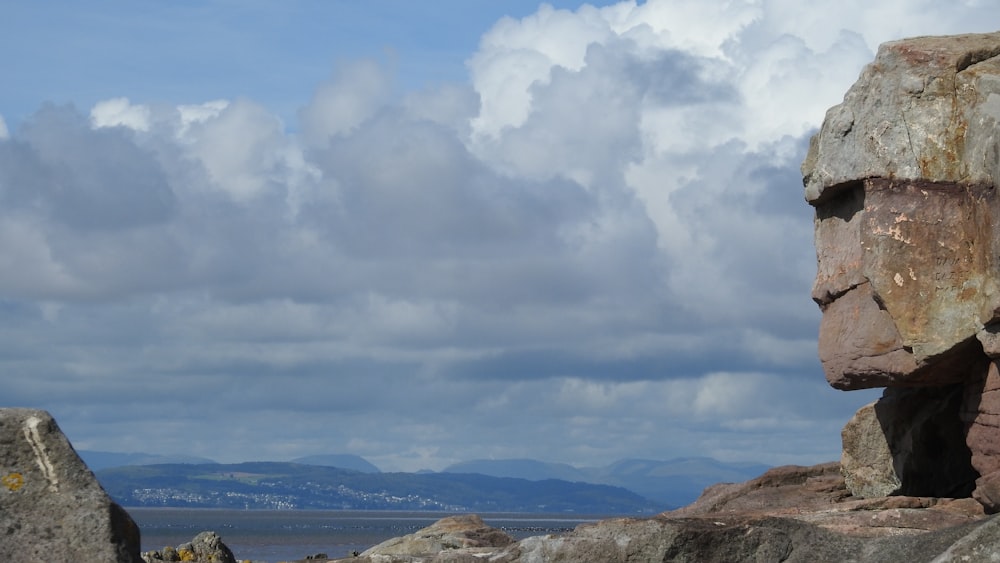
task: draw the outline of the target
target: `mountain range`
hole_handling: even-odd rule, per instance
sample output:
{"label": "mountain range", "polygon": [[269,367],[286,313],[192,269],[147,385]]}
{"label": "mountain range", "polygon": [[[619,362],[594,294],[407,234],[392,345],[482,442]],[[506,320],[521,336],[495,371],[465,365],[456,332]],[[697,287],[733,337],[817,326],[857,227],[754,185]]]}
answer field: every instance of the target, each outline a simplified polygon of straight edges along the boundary
{"label": "mountain range", "polygon": [[125,466],[98,470],[95,475],[111,497],[125,507],[184,507],[188,508],[385,510],[468,512],[528,512],[602,514],[652,514],[663,510],[662,506],[621,487],[554,480],[537,481],[472,474],[437,473],[369,473],[332,467],[285,462],[248,462],[236,464],[169,464]]}
{"label": "mountain range", "polygon": [[[603,467],[576,467],[568,464],[547,462],[531,459],[472,460],[454,464],[443,469],[440,474],[465,475],[477,475],[533,481],[561,481],[623,488],[666,508],[684,506],[694,501],[705,487],[722,482],[742,482],[762,474],[770,466],[754,463],[728,463],[705,457],[690,457],[665,460],[623,459]],[[190,456],[168,456],[144,453],[122,453],[81,450],[80,455],[92,470],[101,474],[101,470],[117,467],[169,464],[214,464],[214,460]],[[381,474],[379,468],[362,457],[350,454],[327,454],[296,458],[287,463],[344,469],[366,474]],[[434,475],[434,472],[422,471],[413,475]]]}
{"label": "mountain range", "polygon": [[475,473],[500,477],[514,477],[535,480],[552,479],[608,485],[626,488],[648,499],[674,507],[684,506],[694,501],[707,486],[722,482],[742,482],[758,476],[770,467],[766,465],[754,463],[728,463],[705,457],[675,458],[667,461],[636,459],[624,459],[602,467],[578,467],[560,463],[551,463],[530,459],[488,460],[477,460],[458,463],[445,468],[442,472],[453,473]]}

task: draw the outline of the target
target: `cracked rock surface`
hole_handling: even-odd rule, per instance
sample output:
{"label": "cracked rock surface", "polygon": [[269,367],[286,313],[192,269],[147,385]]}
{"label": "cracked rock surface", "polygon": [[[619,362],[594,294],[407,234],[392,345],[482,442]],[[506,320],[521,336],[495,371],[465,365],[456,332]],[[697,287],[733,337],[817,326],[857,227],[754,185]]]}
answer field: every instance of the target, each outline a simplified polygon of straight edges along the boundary
{"label": "cracked rock surface", "polygon": [[[839,104],[828,111],[821,130],[814,137],[802,168],[806,201],[814,207],[818,268],[812,296],[823,312],[818,351],[828,382],[837,389],[890,388],[865,421],[868,428],[852,427],[852,436],[866,436],[865,440],[844,441],[844,467],[854,494],[909,490],[911,494],[969,490],[990,512],[1000,511],[1000,401],[996,361],[1000,354],[1000,197],[996,194],[1000,168],[1000,33],[920,37],[885,43]],[[950,461],[946,471],[934,452],[949,452],[948,459],[969,460],[964,468]],[[901,404],[900,388],[922,388]]]}

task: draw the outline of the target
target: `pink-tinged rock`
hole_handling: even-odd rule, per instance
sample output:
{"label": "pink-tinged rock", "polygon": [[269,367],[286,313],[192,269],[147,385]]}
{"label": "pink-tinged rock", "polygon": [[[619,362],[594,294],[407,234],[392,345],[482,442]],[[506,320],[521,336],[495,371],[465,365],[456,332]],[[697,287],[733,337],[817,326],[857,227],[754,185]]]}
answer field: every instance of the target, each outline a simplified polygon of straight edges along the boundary
{"label": "pink-tinged rock", "polygon": [[[1000,33],[915,38],[884,44],[839,105],[829,111],[803,165],[807,201],[816,208],[816,242],[818,265],[812,296],[825,312],[820,351],[828,379],[836,388],[853,389],[876,386],[945,385],[966,380],[978,361],[985,328],[1000,317],[1000,201],[994,183],[1000,172],[1000,80]],[[867,292],[870,303],[855,291]]]}
{"label": "pink-tinged rock", "polygon": [[862,283],[843,294],[826,306],[821,321],[819,335],[819,356],[828,381],[833,387],[841,389],[852,389],[885,386],[901,380],[917,371],[918,365],[912,353],[906,348],[892,319],[886,311],[879,306],[869,283]]}
{"label": "pink-tinged rock", "polygon": [[1000,470],[983,476],[976,480],[976,488],[973,494],[973,498],[979,502],[985,509],[987,513],[993,513],[1000,512]]}
{"label": "pink-tinged rock", "polygon": [[[927,471],[907,471],[903,466],[930,468],[944,459],[968,459],[969,470],[979,474],[974,493],[989,511],[1000,511],[1000,385],[994,361],[1000,361],[1000,197],[997,184],[1000,172],[1000,32],[943,37],[920,37],[885,43],[839,104],[828,111],[821,130],[812,140],[802,169],[806,200],[816,208],[815,227],[818,268],[812,295],[823,311],[818,351],[828,382],[844,390],[872,387],[929,388],[930,392],[894,393],[896,404],[877,407],[878,428],[869,415],[866,431],[885,436],[878,459],[854,464],[851,457],[874,455],[860,446],[845,454],[845,466],[883,476],[875,489],[862,493],[863,485],[851,486],[858,494],[881,494],[896,487],[890,475],[900,478],[899,492],[911,490]],[[961,409],[933,414],[929,428],[949,427],[945,441],[951,453],[935,456],[933,447],[912,448],[905,444],[934,443],[934,434],[906,428],[919,422],[935,393],[952,395],[946,389],[961,389]],[[962,452],[952,430],[961,426],[966,452]],[[892,453],[892,467],[886,464],[885,449]],[[911,451],[903,464],[900,452]],[[951,477],[939,477],[946,488]]]}
{"label": "pink-tinged rock", "polygon": [[864,254],[863,269],[878,302],[894,321],[905,346],[911,349],[917,361],[924,364],[969,341],[991,320],[993,312],[1000,303],[995,225],[1000,225],[1000,202],[994,188],[956,184],[870,179],[865,181],[865,204],[860,243]]}
{"label": "pink-tinged rock", "polygon": [[971,452],[971,464],[981,476],[977,483],[973,496],[983,504],[990,513],[1000,511],[1000,446],[1000,388],[1000,368],[995,361],[991,361],[988,368],[982,376],[966,383],[961,417],[966,425],[966,442]]}
{"label": "pink-tinged rock", "polygon": [[[866,179],[844,195],[848,203],[830,200],[817,209],[817,239],[818,273],[813,295],[823,310],[818,351],[828,380],[835,388],[850,389],[885,386],[946,385],[967,380],[984,360],[982,349],[983,330],[1000,306],[1000,284],[994,224],[1000,225],[1000,202],[994,190],[967,186]],[[824,211],[826,206],[854,211],[850,213]]]}

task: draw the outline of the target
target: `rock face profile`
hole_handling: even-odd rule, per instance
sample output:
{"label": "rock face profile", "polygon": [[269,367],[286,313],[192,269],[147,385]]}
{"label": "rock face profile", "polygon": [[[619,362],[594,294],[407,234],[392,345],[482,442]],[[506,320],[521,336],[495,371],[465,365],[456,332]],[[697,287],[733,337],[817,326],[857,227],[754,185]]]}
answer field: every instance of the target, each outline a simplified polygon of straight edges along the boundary
{"label": "rock face profile", "polygon": [[0,412],[0,528],[0,561],[12,563],[46,563],[58,561],[96,561],[112,563],[141,563],[139,529],[128,514],[110,499],[91,472],[78,456],[51,416],[42,410],[3,408]]}
{"label": "rock face profile", "polygon": [[851,491],[858,496],[897,494],[932,496],[974,496],[991,512],[1000,511],[1000,380],[997,363],[1000,352],[1000,104],[1000,33],[905,39],[884,44],[839,105],[830,109],[802,167],[806,200],[814,206],[818,270],[812,296],[823,311],[818,352],[830,385],[845,390],[886,386],[885,396],[866,413],[859,413],[844,432],[844,470]]}

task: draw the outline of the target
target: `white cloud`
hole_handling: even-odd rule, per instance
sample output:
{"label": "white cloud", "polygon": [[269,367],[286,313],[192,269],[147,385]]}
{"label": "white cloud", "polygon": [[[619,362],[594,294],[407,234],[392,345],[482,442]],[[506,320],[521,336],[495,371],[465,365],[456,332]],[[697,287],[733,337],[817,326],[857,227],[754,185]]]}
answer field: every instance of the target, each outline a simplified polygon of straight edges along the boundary
{"label": "white cloud", "polygon": [[189,130],[192,125],[200,124],[216,117],[228,107],[230,103],[228,100],[215,100],[199,104],[186,104],[177,106],[176,110],[179,123],[176,128],[178,138],[183,139],[187,136]]}
{"label": "white cloud", "polygon": [[46,239],[43,226],[27,217],[14,217],[7,215],[0,223],[0,268],[5,274],[0,277],[0,293],[42,299],[48,296],[63,296],[73,293],[76,288],[76,284],[54,257]]}
{"label": "white cloud", "polygon": [[375,61],[368,60],[339,65],[331,79],[319,86],[308,105],[300,111],[299,117],[304,137],[310,144],[322,146],[333,136],[350,132],[374,115],[389,100],[391,80],[384,69]]}
{"label": "white cloud", "polygon": [[296,175],[301,178],[305,164],[298,150],[286,136],[283,124],[263,107],[247,100],[236,100],[213,115],[186,116],[182,112],[182,127],[187,126],[183,137],[189,144],[188,149],[204,166],[212,183],[237,201],[246,201],[272,190],[286,191],[290,183],[289,175]]}
{"label": "white cloud", "polygon": [[626,35],[632,30],[648,28],[655,35],[643,37],[652,42],[652,47],[661,50],[677,50],[704,57],[724,57],[724,46],[746,27],[760,18],[765,1],[755,0],[712,2],[704,2],[696,0],[646,2],[640,5],[630,2],[622,2],[619,6],[627,6],[628,12],[605,11],[618,17],[615,26],[619,33]]}
{"label": "white cloud", "polygon": [[590,7],[584,7],[578,13],[555,9],[543,3],[538,12],[519,21],[509,18],[502,19],[481,39],[480,48],[469,62],[473,84],[482,99],[482,110],[472,124],[478,135],[496,135],[505,127],[517,127],[523,123],[530,111],[532,97],[530,91],[533,85],[547,83],[554,67],[561,67],[575,71],[584,66],[584,56],[589,45],[598,40],[605,40],[613,34],[601,14]]}
{"label": "white cloud", "polygon": [[[871,394],[842,395],[826,387],[813,351],[818,313],[808,294],[815,266],[810,209],[802,201],[799,167],[808,135],[869,59],[877,42],[894,36],[972,30],[996,19],[986,5],[834,2],[648,0],[561,11],[545,6],[526,18],[497,21],[467,58],[469,82],[399,92],[391,66],[372,61],[344,62],[312,92],[290,92],[285,104],[305,103],[292,124],[256,96],[182,104],[114,98],[100,101],[84,116],[71,107],[46,105],[10,132],[0,124],[0,371],[17,376],[7,401],[45,406],[87,447],[186,451],[224,460],[342,451],[364,454],[388,469],[438,468],[452,461],[492,455],[599,464],[630,456],[714,455],[728,459],[810,463],[836,455],[839,427]],[[188,401],[194,386],[213,403]],[[204,424],[212,424],[217,440],[205,440]],[[145,406],[152,399],[161,407],[154,418]],[[124,420],[136,436],[119,435]]]}
{"label": "white cloud", "polygon": [[859,34],[842,30],[836,40],[824,51],[811,51],[803,39],[790,35],[779,36],[764,46],[733,44],[730,50],[740,61],[736,86],[742,98],[742,120],[739,137],[753,149],[786,135],[795,136],[805,135],[821,123],[827,109],[842,99],[842,84],[849,84],[857,77],[859,68],[872,59],[873,53]]}
{"label": "white cloud", "polygon": [[127,98],[114,98],[97,103],[90,112],[90,118],[92,125],[96,128],[122,126],[139,131],[148,131],[151,125],[151,113],[148,107],[141,105],[132,105]]}

